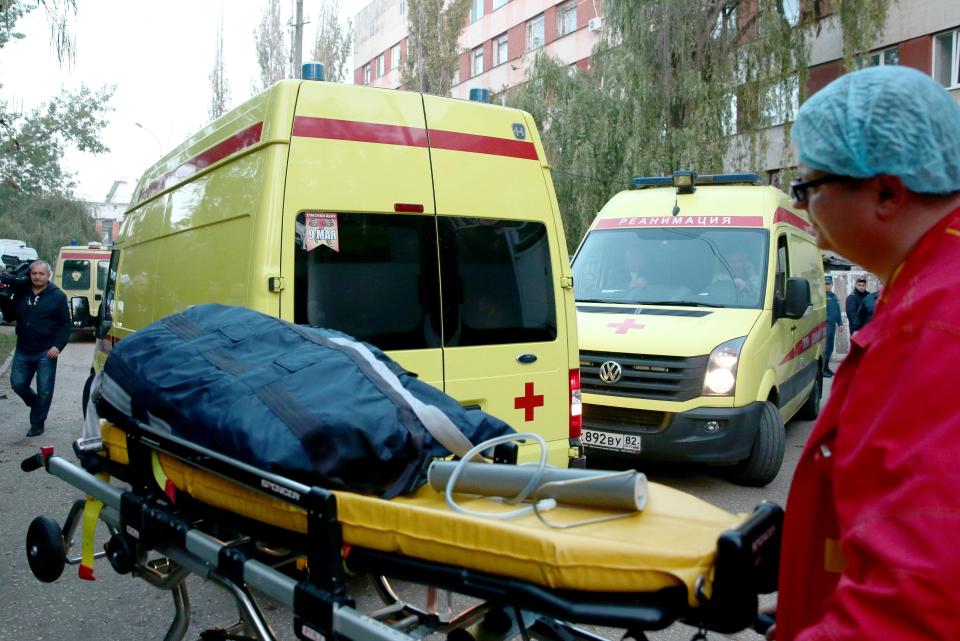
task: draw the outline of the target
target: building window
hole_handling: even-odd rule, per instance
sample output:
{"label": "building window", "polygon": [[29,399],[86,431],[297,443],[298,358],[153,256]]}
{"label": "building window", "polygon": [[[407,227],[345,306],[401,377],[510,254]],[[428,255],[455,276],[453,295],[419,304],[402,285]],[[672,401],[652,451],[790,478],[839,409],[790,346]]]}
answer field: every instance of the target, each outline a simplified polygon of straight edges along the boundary
{"label": "building window", "polygon": [[399,13],[403,16],[406,12],[407,7],[406,4],[406,0],[400,0],[399,5]]}
{"label": "building window", "polygon": [[531,51],[540,48],[545,44],[544,29],[544,17],[542,14],[527,22],[526,27],[526,51]]}
{"label": "building window", "polygon": [[471,11],[470,18],[471,22],[475,22],[483,17],[484,4],[484,0],[472,0]]}
{"label": "building window", "polygon": [[483,47],[481,46],[473,50],[472,61],[472,72],[471,76],[476,76],[483,73]]}
{"label": "building window", "polygon": [[573,0],[558,8],[557,15],[557,32],[559,37],[575,31],[577,26],[576,16],[577,0]]}
{"label": "building window", "polygon": [[505,5],[508,1],[509,0],[493,0],[492,8],[495,10]]}
{"label": "building window", "polygon": [[452,86],[458,86],[461,82],[459,63],[458,62],[458,66],[454,72],[452,83]]}
{"label": "building window", "polygon": [[371,80],[371,65],[367,64],[364,68],[364,84],[370,84]]}
{"label": "building window", "polygon": [[385,54],[381,54],[377,59],[377,77],[382,77],[385,72]]}
{"label": "building window", "polygon": [[499,65],[508,62],[508,35],[504,33],[494,40],[494,65]]}
{"label": "building window", "polygon": [[955,87],[960,85],[960,45],[960,30],[940,34],[934,37],[933,77],[945,87]]}
{"label": "building window", "polygon": [[895,65],[899,64],[899,48],[895,46],[889,48],[867,54],[857,59],[855,63],[858,69],[875,66]]}
{"label": "building window", "polygon": [[391,69],[397,69],[400,64],[400,44],[396,44],[391,50]]}

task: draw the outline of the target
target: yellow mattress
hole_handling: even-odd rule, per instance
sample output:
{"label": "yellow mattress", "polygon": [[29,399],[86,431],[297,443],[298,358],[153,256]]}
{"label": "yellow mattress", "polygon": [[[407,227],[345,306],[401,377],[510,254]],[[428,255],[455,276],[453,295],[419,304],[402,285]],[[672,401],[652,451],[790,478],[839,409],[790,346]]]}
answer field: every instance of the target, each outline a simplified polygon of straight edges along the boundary
{"label": "yellow mattress", "polygon": [[[708,595],[718,535],[742,522],[747,515],[733,515],[690,495],[652,482],[645,510],[622,519],[564,529],[549,528],[532,514],[507,521],[480,518],[455,513],[446,505],[443,495],[425,486],[413,495],[388,500],[349,492],[335,491],[344,540],[348,544],[513,577],[551,588],[604,592],[648,592],[675,585],[686,585],[691,605],[695,605],[694,584],[703,575]],[[160,453],[160,465],[177,490],[210,505],[284,529],[306,533],[306,515],[303,510]],[[101,429],[108,459],[128,465],[125,432],[104,422]],[[608,511],[561,506],[545,515],[551,522],[566,523],[609,515]],[[515,508],[485,498],[458,496],[458,502],[465,507],[485,512],[507,511]]]}

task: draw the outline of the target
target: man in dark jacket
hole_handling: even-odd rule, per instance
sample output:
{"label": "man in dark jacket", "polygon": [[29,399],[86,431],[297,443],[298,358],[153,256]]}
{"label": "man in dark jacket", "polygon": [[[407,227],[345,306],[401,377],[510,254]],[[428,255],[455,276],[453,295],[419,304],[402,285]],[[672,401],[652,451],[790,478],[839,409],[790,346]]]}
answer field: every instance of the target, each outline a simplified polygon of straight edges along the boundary
{"label": "man in dark jacket", "polygon": [[[43,260],[31,262],[28,282],[13,281],[13,298],[0,298],[6,320],[16,320],[17,342],[12,365],[10,379],[12,387],[30,409],[30,428],[26,435],[32,437],[42,434],[53,396],[58,356],[69,340],[71,329],[71,320],[65,294],[50,281],[51,271],[50,265]],[[30,386],[35,374],[37,379],[35,393]]]}
{"label": "man in dark jacket", "polygon": [[854,292],[847,296],[845,303],[846,312],[851,336],[866,324],[866,315],[867,311],[864,305],[864,300],[867,295],[866,287],[867,285],[865,278],[860,278],[856,280]]}
{"label": "man in dark jacket", "polygon": [[830,379],[834,374],[829,365],[833,354],[837,328],[842,325],[842,319],[841,312],[837,296],[833,291],[833,277],[828,274],[825,278],[826,302],[826,342],[824,350],[824,358],[822,376]]}

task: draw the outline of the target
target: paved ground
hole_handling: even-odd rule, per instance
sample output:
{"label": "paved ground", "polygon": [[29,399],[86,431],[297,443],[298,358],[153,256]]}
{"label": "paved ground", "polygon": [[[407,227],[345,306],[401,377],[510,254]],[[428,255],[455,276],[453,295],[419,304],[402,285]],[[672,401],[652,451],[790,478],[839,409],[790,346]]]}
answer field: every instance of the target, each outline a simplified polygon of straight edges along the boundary
{"label": "paved ground", "polygon": [[[115,574],[103,559],[97,565],[95,582],[78,581],[75,567],[68,567],[59,582],[42,584],[31,575],[25,559],[24,542],[28,523],[38,514],[48,514],[61,522],[79,491],[42,471],[25,474],[19,470],[20,461],[36,452],[39,445],[54,445],[59,453],[72,460],[70,445],[80,432],[80,394],[92,359],[93,341],[85,338],[71,343],[63,353],[58,368],[57,386],[46,434],[36,440],[23,437],[29,426],[27,407],[9,389],[8,373],[0,374],[0,388],[8,389],[8,398],[0,401],[0,601],[4,615],[0,622],[0,641],[46,641],[162,639],[173,611],[170,596],[140,581]],[[681,488],[733,512],[749,511],[764,498],[784,504],[795,464],[811,423],[797,422],[788,425],[786,461],[779,477],[768,488],[738,488],[701,470],[647,470],[651,479]],[[217,588],[192,576],[188,581],[193,617],[188,639],[195,639],[202,630],[233,620],[232,602]],[[654,641],[688,641],[694,631],[687,626],[677,625],[649,636]],[[268,606],[268,613],[285,639],[289,637],[288,614]],[[755,641],[760,637],[749,631],[731,637],[710,633],[710,639],[734,638]],[[369,602],[370,590],[359,580],[354,587]],[[619,639],[623,631],[600,630],[608,636]],[[98,546],[106,537],[102,527]]]}

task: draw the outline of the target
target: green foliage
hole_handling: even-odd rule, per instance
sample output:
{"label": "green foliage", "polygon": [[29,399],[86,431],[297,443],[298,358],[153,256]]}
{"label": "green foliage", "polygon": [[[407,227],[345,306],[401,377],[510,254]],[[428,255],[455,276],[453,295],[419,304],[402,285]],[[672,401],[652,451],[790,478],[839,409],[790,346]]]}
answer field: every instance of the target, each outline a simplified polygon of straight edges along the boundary
{"label": "green foliage", "polygon": [[9,189],[0,187],[0,225],[5,237],[22,240],[37,250],[39,256],[52,264],[56,258],[59,248],[73,240],[83,243],[97,237],[94,221],[84,204],[61,193],[33,194],[11,193]]}
{"label": "green foliage", "polygon": [[[552,166],[559,201],[571,243],[576,243],[599,209],[616,192],[626,188],[633,175],[668,175],[677,169],[692,169],[700,173],[715,173],[731,168],[760,170],[769,144],[768,127],[790,121],[806,89],[811,30],[821,18],[817,1],[802,15],[787,15],[784,0],[604,0],[604,32],[592,54],[589,71],[573,70],[541,54],[528,72],[528,83],[508,95],[508,104],[530,111],[542,126],[545,147]],[[849,15],[840,22],[861,28],[858,43],[868,42],[884,19],[890,0],[847,1],[840,4]],[[782,142],[782,156],[790,149],[785,126]]]}
{"label": "green foliage", "polygon": [[[74,198],[72,177],[60,163],[67,147],[93,153],[107,152],[99,136],[111,108],[108,104],[114,88],[103,88],[95,92],[83,86],[75,92],[64,92],[28,113],[15,110],[0,98],[0,227],[5,237],[20,239],[36,249],[41,257],[51,260],[56,258],[58,248],[73,239],[83,242],[95,238],[95,224],[85,205]],[[75,0],[40,0],[36,2],[14,1],[0,3],[0,47],[19,35],[14,31],[17,20],[38,6],[45,8],[51,27],[51,43],[61,60],[71,57],[72,47],[67,18],[76,12]]]}
{"label": "green foliage", "polygon": [[19,190],[27,194],[50,192],[71,193],[73,185],[71,177],[62,167],[61,159],[66,148],[70,146],[82,151],[100,153],[107,151],[100,138],[100,132],[106,124],[106,114],[112,109],[107,105],[114,88],[103,88],[95,92],[83,86],[75,92],[66,92],[28,113],[10,111],[6,102],[0,100],[0,116],[5,134],[0,141],[0,172],[6,189]]}
{"label": "green foliage", "polygon": [[347,61],[352,45],[350,38],[352,31],[352,26],[349,20],[345,29],[339,22],[339,4],[337,0],[324,0],[321,5],[318,22],[318,28],[313,50],[312,59],[321,62],[324,66],[325,80],[332,82],[341,82],[347,78]]}
{"label": "green foliage", "polygon": [[404,89],[449,97],[457,68],[460,51],[458,40],[470,10],[471,0],[408,0],[408,26],[407,57],[403,66],[401,84]]}

